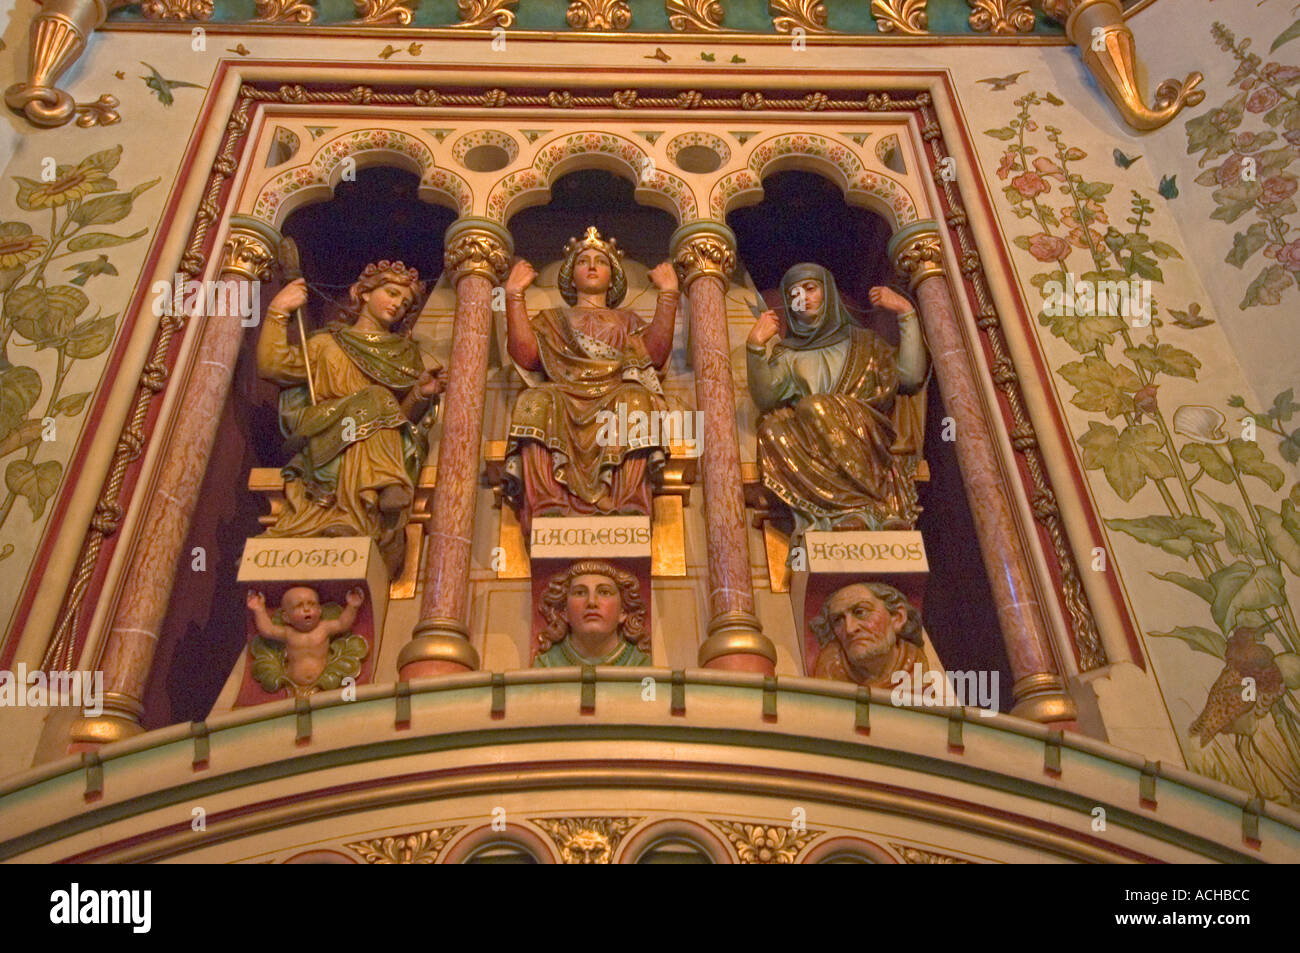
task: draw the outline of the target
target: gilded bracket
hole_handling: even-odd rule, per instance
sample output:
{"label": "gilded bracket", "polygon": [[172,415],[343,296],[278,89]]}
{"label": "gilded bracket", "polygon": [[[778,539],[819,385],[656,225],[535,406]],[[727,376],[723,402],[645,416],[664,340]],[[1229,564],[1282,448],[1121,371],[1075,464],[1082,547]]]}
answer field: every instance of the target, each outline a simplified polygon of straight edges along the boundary
{"label": "gilded bracket", "polygon": [[1044,13],[1065,24],[1066,34],[1079,49],[1089,70],[1130,126],[1141,131],[1154,130],[1167,124],[1186,106],[1195,106],[1204,99],[1204,91],[1196,89],[1204,77],[1200,72],[1191,72],[1184,81],[1169,79],[1160,84],[1156,91],[1153,108],[1147,108],[1138,83],[1135,41],[1131,29],[1125,24],[1120,0],[1042,0]]}

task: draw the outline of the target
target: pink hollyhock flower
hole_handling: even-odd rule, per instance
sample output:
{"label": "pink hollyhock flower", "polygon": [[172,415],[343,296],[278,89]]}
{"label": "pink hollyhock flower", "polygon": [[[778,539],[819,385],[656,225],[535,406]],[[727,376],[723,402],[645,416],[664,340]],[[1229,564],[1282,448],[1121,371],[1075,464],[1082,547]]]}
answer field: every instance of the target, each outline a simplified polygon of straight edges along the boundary
{"label": "pink hollyhock flower", "polygon": [[1269,86],[1256,88],[1247,98],[1245,108],[1252,113],[1264,113],[1281,101],[1281,94],[1275,89]]}
{"label": "pink hollyhock flower", "polygon": [[1070,252],[1070,244],[1064,239],[1044,233],[1040,233],[1029,238],[1029,251],[1037,259],[1042,262],[1047,263],[1061,260]]}
{"label": "pink hollyhock flower", "polygon": [[1261,201],[1268,205],[1284,201],[1296,192],[1298,185],[1296,179],[1286,176],[1275,175],[1268,178],[1262,184]]}
{"label": "pink hollyhock flower", "polygon": [[1050,190],[1050,186],[1037,173],[1025,173],[1012,180],[1011,185],[1027,198],[1032,198]]}

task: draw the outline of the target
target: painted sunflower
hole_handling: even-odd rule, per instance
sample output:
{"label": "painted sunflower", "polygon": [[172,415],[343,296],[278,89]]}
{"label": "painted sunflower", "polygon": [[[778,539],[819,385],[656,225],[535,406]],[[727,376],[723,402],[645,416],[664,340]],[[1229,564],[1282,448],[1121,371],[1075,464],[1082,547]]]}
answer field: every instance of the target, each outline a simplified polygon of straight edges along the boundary
{"label": "painted sunflower", "polygon": [[60,206],[94,193],[112,191],[117,187],[115,181],[108,176],[97,156],[90,156],[75,166],[57,165],[55,179],[48,182],[39,182],[24,177],[14,176],[19,185],[17,204],[22,208],[29,211]]}
{"label": "painted sunflower", "polygon": [[0,269],[9,269],[17,267],[38,257],[47,245],[47,241],[44,237],[32,234],[30,226],[19,222],[0,222]]}

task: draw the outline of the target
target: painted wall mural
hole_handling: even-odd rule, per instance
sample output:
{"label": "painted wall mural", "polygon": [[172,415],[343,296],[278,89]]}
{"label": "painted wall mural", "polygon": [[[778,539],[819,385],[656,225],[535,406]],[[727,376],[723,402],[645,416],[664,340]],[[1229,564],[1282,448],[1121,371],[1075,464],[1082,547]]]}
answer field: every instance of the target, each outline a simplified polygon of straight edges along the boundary
{"label": "painted wall mural", "polygon": [[[14,554],[18,537],[30,533],[30,523],[40,520],[60,483],[73,442],[59,436],[83,415],[93,391],[69,389],[70,376],[79,363],[100,358],[115,337],[119,315],[92,301],[92,282],[99,276],[119,274],[111,249],[141,240],[150,230],[146,226],[120,235],[138,196],[158,183],[158,178],[124,188],[111,176],[122,156],[122,145],[89,154],[75,163],[55,164],[52,158],[33,176],[12,175],[18,209],[27,214],[0,223],[0,455],[5,491],[0,504],[0,561]],[[15,507],[25,510],[29,520],[14,520]]]}
{"label": "painted wall mural", "polygon": [[[1040,325],[1078,356],[1055,367],[1069,403],[1088,415],[1075,434],[1084,468],[1098,473],[1115,499],[1141,508],[1141,515],[1105,519],[1108,528],[1150,547],[1150,575],[1172,590],[1182,622],[1160,631],[1146,626],[1148,591],[1135,606],[1149,637],[1182,643],[1186,655],[1160,674],[1189,766],[1220,780],[1286,802],[1300,797],[1300,632],[1287,588],[1300,574],[1300,474],[1277,465],[1300,459],[1300,448],[1286,429],[1300,406],[1289,389],[1263,411],[1252,410],[1242,396],[1205,392],[1199,334],[1215,322],[1164,269],[1181,259],[1176,231],[1165,234],[1153,227],[1157,203],[1176,199],[1169,175],[1155,191],[1119,187],[1135,157],[1066,134],[1064,100],[1052,93],[1030,91],[1013,100],[1019,111],[984,135],[1004,143],[997,168],[1013,241],[1035,264],[1028,281],[1041,297]],[[1261,203],[1267,175],[1243,209],[1279,216],[1280,202]],[[1208,690],[1194,688],[1193,668],[1203,676],[1218,667]],[[1293,181],[1271,165],[1274,193]],[[1132,590],[1149,590],[1137,571],[1127,571]],[[1216,130],[1213,111],[1188,123]],[[1099,496],[1104,513],[1132,512]]]}

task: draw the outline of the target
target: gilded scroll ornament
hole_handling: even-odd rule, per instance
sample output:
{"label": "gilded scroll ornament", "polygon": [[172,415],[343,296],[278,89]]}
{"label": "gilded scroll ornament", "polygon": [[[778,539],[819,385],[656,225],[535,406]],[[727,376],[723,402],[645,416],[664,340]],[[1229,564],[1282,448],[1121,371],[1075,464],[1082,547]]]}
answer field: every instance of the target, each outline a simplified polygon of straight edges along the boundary
{"label": "gilded scroll ornament", "polygon": [[493,27],[508,28],[515,22],[515,12],[510,8],[518,5],[519,0],[458,0],[459,23],[452,25],[456,28],[484,28]]}
{"label": "gilded scroll ornament", "polygon": [[504,280],[510,265],[510,253],[492,232],[466,228],[447,245],[444,252],[444,265],[454,284],[469,274],[479,274],[496,284]]}
{"label": "gilded scroll ornament", "polygon": [[354,0],[358,22],[366,24],[388,24],[409,25],[412,21],[414,12],[420,0]]}
{"label": "gilded scroll ornament", "polygon": [[203,21],[210,19],[214,11],[214,0],[145,0],[141,5],[141,12],[148,19],[165,19]]}
{"label": "gilded scroll ornament", "polygon": [[576,817],[572,818],[530,818],[531,822],[547,832],[559,848],[562,864],[610,864],[620,843],[629,830],[639,823],[642,818],[614,817]]}
{"label": "gilded scroll ornament", "polygon": [[877,22],[880,33],[898,33],[908,35],[923,35],[927,33],[928,17],[926,10],[927,0],[872,0],[871,11]]}
{"label": "gilded scroll ornament", "polygon": [[776,31],[782,33],[790,33],[797,28],[807,33],[824,33],[831,32],[826,25],[828,16],[825,4],[820,0],[772,0],[769,4],[769,12],[773,17],[773,26]]}
{"label": "gilded scroll ornament", "polygon": [[1124,21],[1120,0],[1044,0],[1044,12],[1064,23],[1067,35],[1080,51],[1088,69],[1131,127],[1143,131],[1157,129],[1171,121],[1184,107],[1197,105],[1204,100],[1205,92],[1196,88],[1204,78],[1200,72],[1192,72],[1182,81],[1167,79],[1158,86],[1152,107],[1147,107],[1140,89],[1134,35]]}
{"label": "gilded scroll ornament", "polygon": [[604,31],[613,31],[626,29],[631,22],[632,12],[627,0],[572,0],[567,7],[566,20],[571,28],[579,30]]}
{"label": "gilded scroll ornament", "polygon": [[265,281],[271,277],[271,266],[275,259],[274,251],[269,247],[264,236],[253,230],[239,225],[233,225],[223,249],[222,276],[236,276],[247,281]]}
{"label": "gilded scroll ornament", "polygon": [[701,231],[690,238],[681,245],[675,257],[675,263],[684,275],[683,286],[687,289],[700,277],[712,276],[721,280],[725,287],[737,264],[736,251],[732,244],[719,235]]}
{"label": "gilded scroll ornament", "polygon": [[914,291],[927,278],[944,274],[942,247],[938,234],[934,232],[920,232],[902,243],[895,252],[895,268],[900,275],[908,279],[910,289]]}
{"label": "gilded scroll ornament", "polygon": [[1031,33],[1035,25],[1035,16],[1032,6],[1032,0],[967,0],[972,9],[969,18],[970,27],[977,32],[999,35],[1013,35],[1017,33]]}
{"label": "gilded scroll ornament", "polygon": [[274,22],[307,24],[313,22],[317,13],[313,0],[257,0],[255,22]]}
{"label": "gilded scroll ornament", "polygon": [[824,832],[810,829],[798,830],[788,827],[719,820],[711,820],[712,824],[723,833],[736,851],[741,864],[793,864],[797,856],[814,840]]}
{"label": "gilded scroll ornament", "polygon": [[710,32],[721,31],[725,12],[721,0],[666,0],[666,10],[672,30],[680,32]]}
{"label": "gilded scroll ornament", "polygon": [[907,864],[970,864],[974,862],[950,855],[897,844],[890,845],[899,852]]}
{"label": "gilded scroll ornament", "polygon": [[347,848],[360,855],[366,864],[434,864],[447,843],[462,827],[452,826],[346,844]]}

